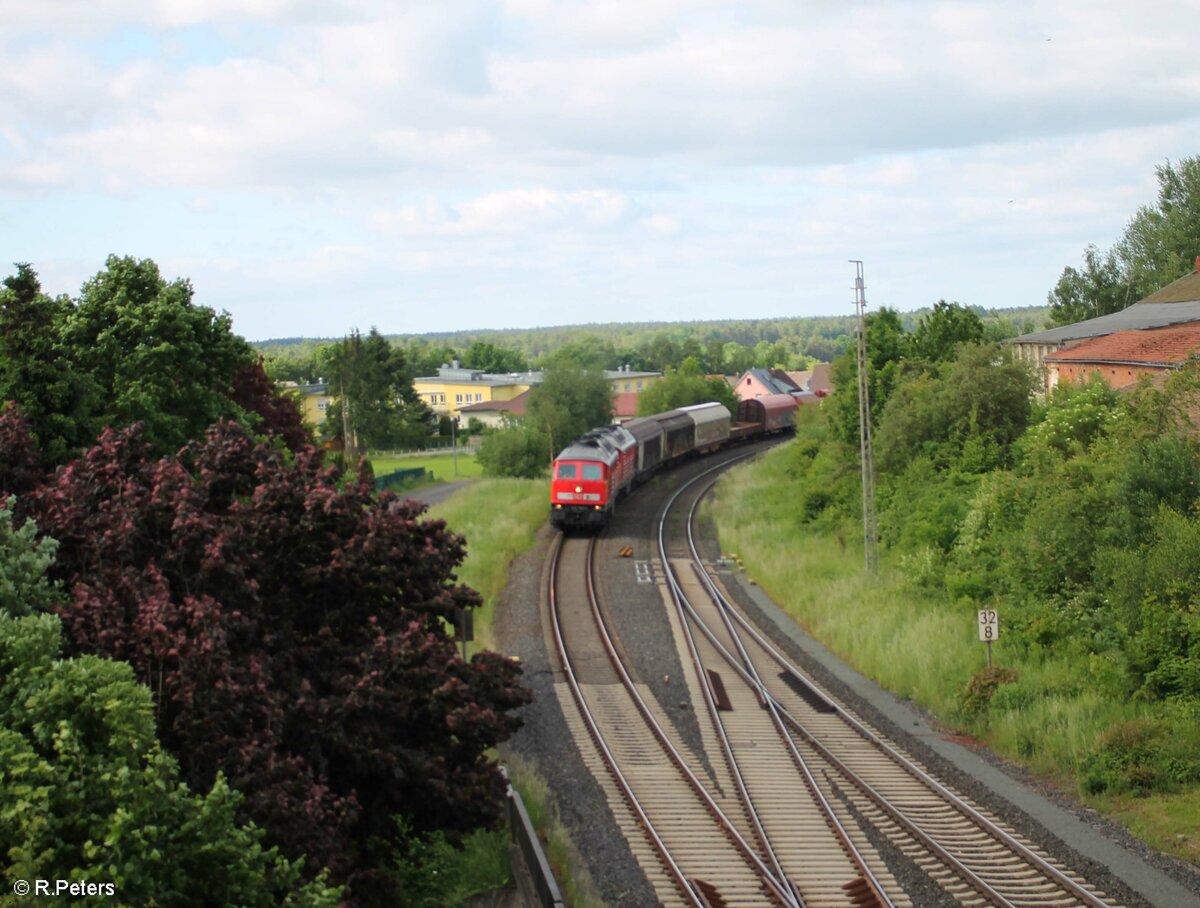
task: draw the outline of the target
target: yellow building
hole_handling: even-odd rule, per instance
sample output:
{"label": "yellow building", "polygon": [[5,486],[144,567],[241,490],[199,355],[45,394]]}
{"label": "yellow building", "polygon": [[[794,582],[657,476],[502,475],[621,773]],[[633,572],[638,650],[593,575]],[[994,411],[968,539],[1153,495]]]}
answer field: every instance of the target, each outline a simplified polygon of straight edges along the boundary
{"label": "yellow building", "polygon": [[[413,380],[414,389],[423,401],[431,407],[437,416],[459,417],[463,408],[483,403],[511,401],[542,381],[542,372],[495,374],[462,367],[456,362],[442,366],[436,376],[418,377]],[[614,394],[637,394],[662,376],[657,372],[637,372],[624,369],[606,371],[605,376],[610,382]]]}
{"label": "yellow building", "polygon": [[606,377],[611,383],[613,394],[637,394],[662,377],[662,373],[656,372],[632,371],[628,366],[620,370],[609,370],[605,372]]}
{"label": "yellow building", "polygon": [[328,384],[323,383],[301,384],[291,381],[282,381],[277,385],[286,392],[294,395],[300,403],[302,417],[306,424],[316,427],[321,426],[325,419],[327,409],[336,398],[329,392]]}
{"label": "yellow building", "polygon": [[413,379],[413,387],[420,398],[439,416],[458,417],[463,407],[484,402],[511,400],[529,389],[541,380],[541,373],[533,372],[506,374],[493,374],[462,367],[457,362],[441,367],[437,376],[420,377]]}

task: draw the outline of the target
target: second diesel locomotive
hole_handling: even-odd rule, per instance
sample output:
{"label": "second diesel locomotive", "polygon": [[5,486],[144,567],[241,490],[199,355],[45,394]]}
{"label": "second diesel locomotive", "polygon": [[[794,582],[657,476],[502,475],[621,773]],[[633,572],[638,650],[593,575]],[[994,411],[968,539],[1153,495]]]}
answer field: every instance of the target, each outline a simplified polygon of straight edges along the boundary
{"label": "second diesel locomotive", "polygon": [[790,395],[780,394],[741,401],[734,417],[722,403],[707,402],[633,420],[628,423],[596,428],[564,447],[551,466],[551,525],[560,530],[580,528],[598,531],[611,518],[617,499],[654,472],[687,456],[713,452],[731,443],[755,439],[794,428],[797,400]]}

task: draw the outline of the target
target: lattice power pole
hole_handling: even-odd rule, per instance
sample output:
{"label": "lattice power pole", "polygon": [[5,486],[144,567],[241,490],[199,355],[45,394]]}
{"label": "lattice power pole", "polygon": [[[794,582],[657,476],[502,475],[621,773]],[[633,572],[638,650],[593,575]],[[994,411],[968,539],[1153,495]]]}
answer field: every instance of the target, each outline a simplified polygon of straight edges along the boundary
{"label": "lattice power pole", "polygon": [[851,260],[856,266],[855,288],[857,367],[859,418],[860,454],[862,477],[864,556],[867,575],[873,575],[877,569],[878,555],[878,538],[875,511],[875,495],[869,393],[868,368],[865,328],[865,313],[866,305],[863,261]]}

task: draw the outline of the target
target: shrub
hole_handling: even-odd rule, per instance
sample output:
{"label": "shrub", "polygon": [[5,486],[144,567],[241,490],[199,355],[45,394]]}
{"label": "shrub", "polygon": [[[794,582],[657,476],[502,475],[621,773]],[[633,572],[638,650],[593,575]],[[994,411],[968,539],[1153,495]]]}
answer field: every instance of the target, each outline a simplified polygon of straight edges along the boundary
{"label": "shrub", "polygon": [[956,539],[959,525],[969,511],[971,501],[978,484],[978,478],[956,472],[940,472],[927,457],[918,457],[896,476],[881,483],[885,490],[880,496],[881,502],[879,519],[881,540],[903,551],[911,551],[931,546],[941,552],[949,551]]}
{"label": "shrub", "polygon": [[1056,386],[1050,397],[1042,420],[1029,428],[1025,442],[1027,451],[1036,456],[1036,452],[1052,451],[1069,456],[1085,451],[1092,442],[1121,419],[1116,392],[1101,378],[1096,377],[1085,384],[1067,382]]}
{"label": "shrub", "polygon": [[960,705],[964,715],[976,717],[986,714],[993,698],[997,691],[1002,685],[1014,683],[1017,679],[1017,673],[1013,669],[1000,666],[989,666],[975,673],[966,686],[961,696]]}
{"label": "shrub", "polygon": [[502,830],[479,830],[466,839],[460,847],[455,847],[440,830],[417,835],[405,820],[401,820],[398,839],[404,843],[396,858],[396,873],[399,884],[396,905],[400,908],[440,908],[465,904],[470,896],[505,886],[511,879],[511,868],[507,860],[507,833]]}
{"label": "shrub", "polygon": [[334,908],[341,894],[319,880],[294,893],[304,858],[289,862],[262,846],[262,830],[236,824],[235,813],[241,797],[219,775],[207,796],[195,794],[180,781],[177,764],[155,741],[150,691],[135,682],[130,665],[89,656],[60,660],[61,626],[58,617],[43,615],[15,619],[0,613],[0,863],[6,879],[56,879],[112,883],[121,904],[172,906],[231,904],[251,906],[297,905]]}
{"label": "shrub", "polygon": [[1129,664],[1134,683],[1154,697],[1180,696],[1200,699],[1200,593],[1200,529],[1197,519],[1162,506],[1158,514],[1151,539],[1137,550],[1106,550],[1098,560],[1101,585],[1111,600],[1114,615],[1127,628]]}
{"label": "shrub", "polygon": [[464,542],[438,521],[420,519],[424,508],[324,467],[320,452],[308,447],[293,458],[224,423],[174,457],[151,460],[137,429],[105,433],[98,444],[32,497],[40,527],[60,541],[56,573],[70,593],[61,613],[74,648],[128,661],[155,693],[159,734],[194,788],[206,789],[221,772],[246,796],[241,808],[292,858],[305,854],[340,881],[353,881],[355,898],[388,891],[387,867],[398,813],[410,817],[418,830],[442,828],[452,837],[498,820],[506,786],[486,752],[520,725],[511,711],[528,698],[517,682],[519,668],[494,653],[481,652],[465,663],[447,630],[462,610],[479,605],[478,593],[455,583],[454,571],[464,558]]}
{"label": "shrub", "polygon": [[538,478],[544,475],[550,462],[550,437],[545,433],[532,427],[518,426],[486,435],[481,442],[477,456],[484,475],[490,477]]}
{"label": "shrub", "polygon": [[1095,751],[1084,759],[1080,767],[1079,778],[1081,789],[1089,793],[1128,793],[1138,796],[1171,789],[1180,785],[1200,782],[1200,734],[1193,725],[1182,724],[1159,718],[1139,718],[1120,723],[1101,734]]}

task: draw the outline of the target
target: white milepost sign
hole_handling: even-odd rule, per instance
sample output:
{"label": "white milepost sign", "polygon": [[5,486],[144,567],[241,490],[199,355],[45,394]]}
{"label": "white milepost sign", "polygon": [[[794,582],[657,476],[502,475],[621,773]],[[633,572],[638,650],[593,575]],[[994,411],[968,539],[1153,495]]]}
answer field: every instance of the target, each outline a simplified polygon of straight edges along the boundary
{"label": "white milepost sign", "polygon": [[980,609],[978,613],[979,639],[983,642],[991,642],[998,639],[999,631],[997,610],[993,609]]}
{"label": "white milepost sign", "polygon": [[987,651],[987,664],[990,669],[992,665],[992,644],[999,636],[998,613],[996,609],[982,609],[977,612],[978,617],[979,637],[981,641],[986,643]]}

